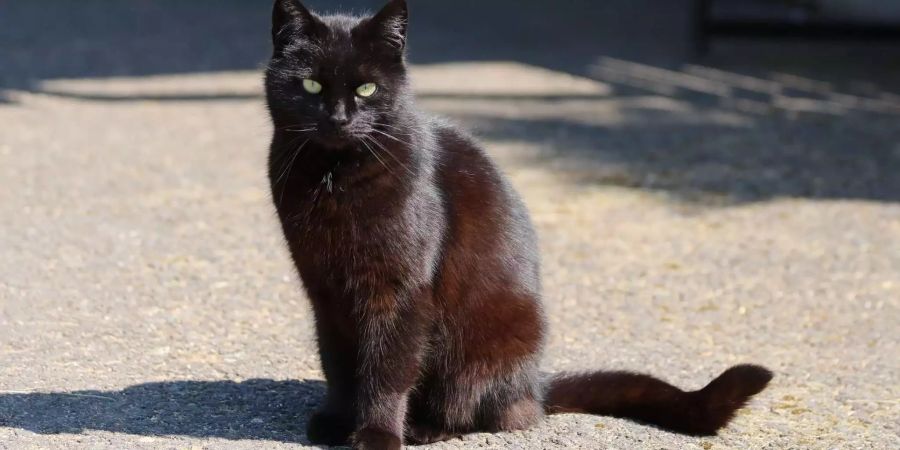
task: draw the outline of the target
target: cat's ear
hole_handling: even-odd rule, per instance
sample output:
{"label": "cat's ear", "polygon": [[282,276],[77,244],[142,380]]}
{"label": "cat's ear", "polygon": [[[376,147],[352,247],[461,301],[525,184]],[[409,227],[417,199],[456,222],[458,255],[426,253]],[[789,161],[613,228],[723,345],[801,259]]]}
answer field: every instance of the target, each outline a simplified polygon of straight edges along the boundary
{"label": "cat's ear", "polygon": [[274,45],[278,48],[283,44],[284,36],[288,30],[295,26],[305,33],[310,34],[315,26],[316,20],[310,11],[298,0],[275,0],[272,16],[272,35]]}
{"label": "cat's ear", "polygon": [[388,4],[384,7],[375,15],[367,25],[372,28],[370,29],[392,47],[401,52],[405,49],[407,37],[408,19],[408,12],[406,0],[390,0]]}

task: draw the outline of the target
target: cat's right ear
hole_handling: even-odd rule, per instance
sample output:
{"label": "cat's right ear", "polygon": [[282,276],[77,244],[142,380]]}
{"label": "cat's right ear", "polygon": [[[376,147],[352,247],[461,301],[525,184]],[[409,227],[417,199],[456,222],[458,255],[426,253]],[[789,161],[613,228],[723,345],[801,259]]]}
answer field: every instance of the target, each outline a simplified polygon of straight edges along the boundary
{"label": "cat's right ear", "polygon": [[316,20],[310,11],[298,0],[275,0],[272,17],[272,37],[274,45],[277,51],[283,45],[290,34],[291,30],[298,30],[311,36]]}

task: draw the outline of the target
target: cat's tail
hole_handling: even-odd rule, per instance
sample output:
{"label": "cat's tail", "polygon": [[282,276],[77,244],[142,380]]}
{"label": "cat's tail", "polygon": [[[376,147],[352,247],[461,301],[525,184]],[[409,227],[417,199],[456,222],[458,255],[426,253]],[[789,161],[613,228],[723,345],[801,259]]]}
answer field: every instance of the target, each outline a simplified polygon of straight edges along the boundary
{"label": "cat's tail", "polygon": [[547,389],[544,405],[547,414],[564,413],[582,413],[611,416],[630,419],[654,425],[671,431],[693,435],[715,435],[752,396],[762,391],[773,377],[772,372],[761,366],[745,364],[732,367],[728,369],[700,390],[687,392],[649,375],[626,372],[597,372],[582,374],[559,374],[551,380]]}

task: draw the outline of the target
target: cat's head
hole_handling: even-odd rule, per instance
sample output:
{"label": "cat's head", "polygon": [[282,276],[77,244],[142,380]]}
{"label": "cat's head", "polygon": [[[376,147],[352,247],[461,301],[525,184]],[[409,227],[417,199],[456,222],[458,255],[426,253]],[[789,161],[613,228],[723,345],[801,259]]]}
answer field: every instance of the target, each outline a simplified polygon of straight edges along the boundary
{"label": "cat's head", "polygon": [[303,133],[310,139],[327,146],[338,147],[347,146],[376,132],[390,130],[399,115],[408,105],[410,96],[405,61],[406,36],[408,14],[405,0],[392,0],[378,13],[370,17],[332,16],[319,16],[312,13],[298,0],[276,0],[273,13],[272,35],[274,52],[266,73],[267,100],[276,127],[296,133]]}

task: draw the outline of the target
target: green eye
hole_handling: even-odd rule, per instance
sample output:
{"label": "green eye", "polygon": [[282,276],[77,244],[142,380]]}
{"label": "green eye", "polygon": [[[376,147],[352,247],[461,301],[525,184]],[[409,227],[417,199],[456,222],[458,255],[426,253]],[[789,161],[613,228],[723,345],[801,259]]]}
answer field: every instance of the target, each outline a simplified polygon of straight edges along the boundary
{"label": "green eye", "polygon": [[370,97],[376,92],[377,88],[376,84],[372,83],[366,83],[359,86],[356,90],[357,95],[361,97]]}
{"label": "green eye", "polygon": [[303,86],[306,91],[312,94],[319,94],[322,90],[322,86],[319,82],[309,79],[303,79]]}

